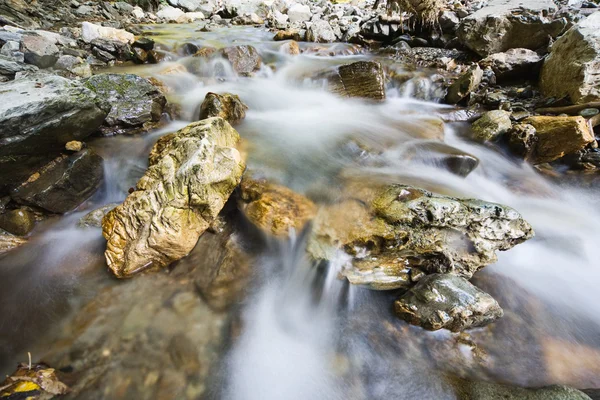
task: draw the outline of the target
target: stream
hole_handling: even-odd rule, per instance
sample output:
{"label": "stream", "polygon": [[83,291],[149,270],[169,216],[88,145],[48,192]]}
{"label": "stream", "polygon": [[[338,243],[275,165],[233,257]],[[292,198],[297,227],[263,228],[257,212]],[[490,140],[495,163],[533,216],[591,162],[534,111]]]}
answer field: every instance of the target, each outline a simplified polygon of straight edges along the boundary
{"label": "stream", "polygon": [[[600,386],[600,303],[598,251],[600,216],[597,188],[554,183],[531,167],[495,149],[464,140],[466,125],[448,122],[443,128],[444,143],[480,159],[477,168],[465,177],[453,173],[435,158],[409,156],[419,145],[440,138],[435,117],[453,111],[447,106],[414,98],[415,90],[436,90],[427,78],[433,71],[404,71],[402,65],[349,44],[299,43],[303,53],[293,57],[279,50],[284,43],[271,41],[273,34],[263,29],[233,28],[210,32],[197,32],[195,24],[142,27],[165,50],[185,42],[217,48],[247,43],[258,48],[264,66],[253,78],[237,77],[228,64],[175,55],[160,64],[110,68],[111,73],[133,73],[161,80],[169,89],[168,100],[180,106],[180,118],[144,135],[97,137],[87,143],[105,159],[105,182],[103,188],[73,213],[39,223],[30,242],[0,258],[0,373],[10,374],[18,362],[27,362],[28,355],[86,379],[78,398],[146,399],[157,398],[256,400],[345,399],[455,399],[442,376],[449,374],[526,386],[566,384],[582,389]],[[255,272],[245,300],[226,313],[208,305],[197,295],[190,271],[195,274],[212,259],[210,241],[170,269],[120,282],[108,273],[103,254],[105,243],[99,228],[78,228],[79,218],[103,205],[122,202],[146,169],[148,152],[157,139],[190,123],[208,91],[237,93],[248,107],[246,118],[237,127],[248,155],[248,168],[311,198],[318,204],[326,204],[340,189],[339,173],[367,182],[406,183],[442,194],[490,201],[516,208],[535,229],[535,238],[499,255],[499,261],[475,275],[474,281],[498,300],[506,316],[490,326],[455,335],[447,331],[428,332],[395,318],[390,307],[393,295],[352,286],[338,278],[335,261],[325,271],[312,267],[304,254],[305,232],[294,232],[289,241],[265,240],[250,262]],[[316,73],[357,60],[375,59],[396,72],[413,74],[418,85],[388,81],[386,102],[376,103],[340,97],[329,92]],[[375,161],[355,156],[362,149],[347,144],[352,137],[381,150]],[[241,224],[236,238],[252,236],[254,231]],[[190,72],[164,73],[184,65]]]}

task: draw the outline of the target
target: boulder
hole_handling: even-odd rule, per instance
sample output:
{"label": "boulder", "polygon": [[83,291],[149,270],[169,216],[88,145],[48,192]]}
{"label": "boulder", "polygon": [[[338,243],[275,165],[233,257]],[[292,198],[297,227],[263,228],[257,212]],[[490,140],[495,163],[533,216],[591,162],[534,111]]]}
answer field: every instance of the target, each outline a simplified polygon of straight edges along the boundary
{"label": "boulder", "polygon": [[240,135],[222,118],[211,118],[189,125],[175,133],[167,135],[158,140],[151,152],[149,159],[149,168],[137,184],[135,191],[128,196],[124,203],[107,214],[102,223],[104,236],[108,242],[105,254],[108,266],[118,278],[129,277],[144,270],[161,268],[185,256],[192,250],[201,234],[210,226],[241,179],[245,166],[242,156],[236,148]]}
{"label": "boulder", "polygon": [[491,68],[497,79],[501,80],[505,79],[535,77],[542,60],[542,57],[532,50],[520,48],[512,49],[505,52],[493,54],[480,61],[480,65],[484,68]]}
{"label": "boulder", "polygon": [[542,68],[539,84],[541,91],[545,96],[559,98],[568,97],[573,103],[578,104],[600,100],[600,12],[596,12],[571,28],[553,44],[550,54],[545,61]]}
{"label": "boulder", "polygon": [[187,12],[192,12],[199,11],[201,8],[201,4],[205,2],[201,0],[168,0],[168,2],[171,6],[181,8]]}
{"label": "boulder", "polygon": [[162,5],[156,15],[158,18],[167,22],[178,22],[176,21],[186,13],[180,9],[172,6],[166,5]]}
{"label": "boulder", "polygon": [[348,193],[340,203],[321,208],[314,219],[312,235],[308,244],[308,251],[315,260],[332,260],[340,249],[351,256],[351,262],[345,266],[342,273],[353,284],[364,285],[375,290],[387,290],[410,287],[425,274],[450,273],[469,279],[476,271],[498,260],[494,252],[507,250],[533,236],[533,229],[513,208],[473,199],[461,199],[438,195],[413,187],[401,185],[378,187],[373,183],[369,188],[362,185],[347,187]]}
{"label": "boulder", "polygon": [[18,61],[12,58],[8,58],[4,56],[0,56],[0,75],[13,80],[16,74],[22,72],[33,72],[39,70],[36,66],[23,63],[25,62]]}
{"label": "boulder", "polygon": [[385,91],[385,76],[380,63],[373,61],[360,61],[340,66],[337,71],[337,74],[330,79],[331,90],[344,96],[353,97],[357,97],[375,100],[384,100],[386,96]]}
{"label": "boulder", "polygon": [[326,43],[335,42],[337,38],[334,31],[331,26],[330,23],[324,20],[318,20],[311,23],[310,27],[308,27],[306,34],[306,40],[310,42],[322,43]]}
{"label": "boulder", "polygon": [[494,141],[504,134],[509,131],[512,125],[509,112],[501,110],[494,110],[485,113],[477,120],[472,124],[472,131],[473,139],[480,142]]}
{"label": "boulder", "polygon": [[471,67],[454,82],[449,86],[446,101],[451,104],[456,104],[467,97],[475,90],[479,87],[483,77],[483,70],[477,65]]}
{"label": "boulder", "polygon": [[289,18],[289,23],[297,23],[311,20],[312,14],[309,6],[297,3],[294,3],[288,10],[287,14]]}
{"label": "boulder", "polygon": [[0,228],[14,235],[23,236],[32,231],[36,223],[34,214],[26,209],[16,209],[0,214]]}
{"label": "boulder", "polygon": [[292,229],[299,233],[307,222],[316,215],[316,207],[314,203],[305,197],[283,186],[271,183],[264,180],[255,180],[251,178],[244,178],[241,185],[241,197],[245,203],[243,209],[244,213],[251,222],[265,231],[277,236],[288,236]]}
{"label": "boulder", "polygon": [[0,192],[21,183],[37,170],[53,159],[63,150],[65,143],[74,140],[82,140],[98,130],[108,112],[106,104],[97,95],[77,82],[56,76],[44,75],[32,75],[2,85],[3,95],[11,100],[0,102],[0,174]]}
{"label": "boulder", "polygon": [[530,0],[526,2],[519,0],[490,0],[488,4],[462,20],[457,30],[457,35],[462,44],[484,57],[492,54],[506,51],[512,48],[524,48],[535,50],[547,45],[550,39],[558,36],[566,26],[566,21],[562,19],[554,20],[548,17],[558,10],[553,0]]}
{"label": "boulder", "polygon": [[530,160],[535,164],[550,162],[560,158],[565,155],[573,153],[584,148],[589,144],[595,142],[594,134],[587,121],[582,116],[571,117],[549,116],[534,116],[521,121],[525,124],[528,124],[534,127],[536,131],[536,143]]}
{"label": "boulder", "polygon": [[23,238],[9,234],[0,231],[0,255],[5,253],[26,243],[27,243],[27,239]]}
{"label": "boulder", "polygon": [[135,36],[131,33],[126,31],[126,30],[109,27],[105,27],[87,22],[82,22],[82,29],[81,38],[84,42],[89,43],[96,39],[102,39],[111,41],[115,41],[126,44],[132,44],[135,40]]}
{"label": "boulder", "polygon": [[495,299],[463,278],[452,274],[433,274],[424,277],[413,287],[394,302],[394,310],[396,315],[411,324],[433,331],[441,329],[447,329],[453,332],[459,332],[469,328],[485,326],[503,316],[503,311]]}
{"label": "boulder", "polygon": [[92,76],[91,66],[81,58],[70,55],[64,55],[59,58],[54,66],[55,69],[64,71],[68,72],[73,75],[84,78],[88,78]]}
{"label": "boulder", "polygon": [[262,60],[258,52],[255,47],[248,45],[241,45],[237,46],[227,47],[222,50],[222,54],[231,64],[236,73],[243,76],[248,76],[259,70],[262,64]]}
{"label": "boulder", "polygon": [[159,89],[148,80],[139,76],[131,74],[100,74],[92,77],[85,82],[85,86],[110,103],[112,107],[101,129],[103,134],[108,135],[126,133],[137,133],[148,129],[160,121],[166,105],[166,99]]}
{"label": "boulder", "polygon": [[22,36],[21,47],[21,51],[24,55],[24,59],[26,63],[34,65],[40,68],[49,68],[53,66],[58,59],[59,54],[59,50],[57,46],[49,40],[42,36],[35,34],[27,34]]}
{"label": "boulder", "polygon": [[62,155],[53,160],[28,178],[29,179],[11,191],[11,198],[18,203],[39,207],[54,213],[65,213],[74,209],[94,193],[102,185],[104,174],[103,159],[89,148],[68,156]]}
{"label": "boulder", "polygon": [[199,114],[199,120],[215,117],[219,117],[224,119],[233,125],[240,122],[245,117],[248,107],[240,100],[239,96],[228,93],[218,94],[210,92],[209,91],[200,107]]}

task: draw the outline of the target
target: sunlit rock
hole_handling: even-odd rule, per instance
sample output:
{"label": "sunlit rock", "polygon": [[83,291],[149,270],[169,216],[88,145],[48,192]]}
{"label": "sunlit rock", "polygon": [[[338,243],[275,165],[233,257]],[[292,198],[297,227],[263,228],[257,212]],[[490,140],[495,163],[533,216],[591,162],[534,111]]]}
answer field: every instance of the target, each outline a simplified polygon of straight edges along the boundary
{"label": "sunlit rock", "polygon": [[149,168],[137,184],[136,190],[128,196],[124,203],[107,214],[103,220],[103,235],[108,241],[105,255],[109,267],[118,278],[128,277],[145,270],[164,267],[188,254],[193,248],[201,234],[210,226],[241,179],[245,164],[236,146],[240,135],[222,118],[210,118],[187,126],[179,131],[162,137],[155,145],[149,157]]}
{"label": "sunlit rock", "polygon": [[316,213],[316,207],[314,203],[307,198],[283,186],[267,182],[263,180],[255,180],[251,178],[244,178],[241,185],[241,192],[242,198],[245,202],[243,210],[248,219],[259,227],[272,234],[279,236],[287,236],[293,228],[297,232],[301,231],[304,226]]}
{"label": "sunlit rock", "polygon": [[22,236],[26,235],[34,229],[36,223],[34,214],[26,209],[15,209],[0,214],[0,228],[12,234]]}
{"label": "sunlit rock", "polygon": [[219,117],[225,119],[232,125],[238,123],[245,118],[247,107],[237,95],[226,93],[220,94],[209,92],[206,96],[200,107],[199,114],[199,119],[201,120],[214,117]]}
{"label": "sunlit rock", "polygon": [[370,61],[359,61],[353,63],[340,66],[338,69],[329,79],[331,90],[343,96],[364,98],[375,100],[384,100],[386,96],[385,91],[385,75],[381,66],[378,62]]}
{"label": "sunlit rock", "polygon": [[494,141],[510,130],[512,123],[510,119],[510,113],[503,110],[494,110],[485,113],[476,121],[472,124],[472,129],[473,139],[480,142]]}
{"label": "sunlit rock", "polygon": [[235,72],[243,76],[248,76],[259,70],[262,64],[262,60],[258,52],[255,47],[248,45],[241,45],[237,46],[227,47],[222,50],[222,54],[231,64]]}

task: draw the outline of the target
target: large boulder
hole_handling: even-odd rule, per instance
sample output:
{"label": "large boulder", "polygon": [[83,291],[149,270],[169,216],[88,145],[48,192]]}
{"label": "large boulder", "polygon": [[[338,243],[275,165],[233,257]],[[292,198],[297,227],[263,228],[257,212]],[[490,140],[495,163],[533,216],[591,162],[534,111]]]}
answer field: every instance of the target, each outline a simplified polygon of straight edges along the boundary
{"label": "large boulder", "polygon": [[396,315],[410,323],[433,331],[441,329],[447,329],[454,332],[462,331],[469,328],[484,326],[503,316],[503,310],[494,298],[481,290],[462,277],[449,274],[433,274],[420,279],[416,285],[398,299],[395,303],[394,308]]}
{"label": "large boulder", "polygon": [[36,206],[55,213],[64,213],[74,209],[94,193],[102,185],[104,174],[103,159],[89,148],[68,156],[61,155],[43,167],[37,172],[30,176],[28,180],[12,190],[11,197],[18,203]]}
{"label": "large boulder", "polygon": [[550,162],[582,149],[595,141],[594,133],[585,119],[581,116],[571,117],[549,116],[533,116],[524,120],[523,123],[535,127],[535,142],[530,159],[534,164]]}
{"label": "large boulder", "polygon": [[55,64],[59,56],[59,49],[52,41],[40,35],[34,33],[23,35],[21,42],[21,51],[24,55],[24,59],[26,63],[34,65],[40,68],[50,68]]}
{"label": "large boulder", "polygon": [[106,135],[126,133],[137,133],[148,129],[160,121],[167,102],[161,91],[148,80],[137,75],[129,74],[100,74],[92,77],[86,81],[85,85],[100,97],[107,100],[112,107],[101,129],[102,133]]}
{"label": "large boulder", "polygon": [[259,70],[262,64],[262,60],[258,52],[255,47],[248,45],[241,45],[237,46],[233,46],[224,48],[221,53],[231,64],[234,71],[241,76],[248,76]]}
{"label": "large boulder", "polygon": [[175,133],[161,137],[152,150],[149,159],[149,168],[137,184],[136,190],[129,195],[124,203],[107,214],[103,220],[103,235],[107,240],[106,259],[109,267],[118,278],[129,277],[144,270],[160,268],[187,255],[193,248],[201,235],[215,219],[234,189],[240,182],[245,166],[243,159],[236,147],[240,135],[222,118],[211,118],[189,125]]}
{"label": "large boulder", "polygon": [[551,52],[545,61],[541,73],[539,86],[545,96],[558,98],[568,97],[572,102],[577,104],[600,100],[600,12],[596,12],[587,18],[571,28],[553,44]]}
{"label": "large boulder", "polygon": [[495,252],[507,250],[533,236],[533,229],[513,208],[473,199],[461,199],[438,195],[413,187],[401,185],[368,188],[359,185],[347,189],[349,193],[343,202],[320,209],[313,223],[313,233],[308,245],[308,251],[316,260],[330,260],[336,257],[336,252],[342,250],[352,257],[351,262],[344,267],[343,273],[352,284],[364,285],[377,290],[386,290],[410,287],[426,274],[441,273],[450,273],[469,279],[479,269],[498,260]]}
{"label": "large boulder", "polygon": [[514,48],[525,48],[535,50],[548,44],[551,37],[557,37],[565,27],[567,21],[561,20],[553,20],[547,16],[558,10],[553,0],[530,0],[526,2],[519,0],[491,0],[487,5],[462,20],[457,31],[458,38],[463,44],[480,55],[484,56],[505,51]]}
{"label": "large boulder", "polygon": [[238,123],[245,118],[247,107],[241,100],[239,96],[228,93],[219,94],[210,92],[209,91],[200,107],[199,114],[199,120],[215,117],[223,118],[233,125]]}
{"label": "large boulder", "polygon": [[99,128],[107,114],[107,105],[94,93],[77,82],[56,76],[42,75],[34,75],[0,85],[4,98],[11,100],[0,102],[0,178],[0,192],[21,183],[37,170],[57,156],[63,149],[66,143],[73,140],[83,140]]}

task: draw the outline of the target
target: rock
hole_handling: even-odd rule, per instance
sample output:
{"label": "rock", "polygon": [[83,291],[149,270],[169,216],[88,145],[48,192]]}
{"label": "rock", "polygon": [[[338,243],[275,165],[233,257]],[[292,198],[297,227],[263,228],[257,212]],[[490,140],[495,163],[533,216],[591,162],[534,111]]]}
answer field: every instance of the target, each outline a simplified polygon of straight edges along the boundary
{"label": "rock", "polygon": [[262,64],[261,58],[255,47],[248,45],[240,45],[238,46],[227,47],[222,50],[222,54],[231,64],[236,73],[243,76],[248,76],[259,70]]}
{"label": "rock", "polygon": [[246,204],[243,209],[245,214],[250,221],[265,231],[277,236],[288,236],[292,229],[299,233],[308,221],[316,215],[316,207],[314,203],[305,197],[283,186],[274,184],[263,180],[256,180],[245,177],[241,185],[241,195]]}
{"label": "rock", "polygon": [[135,36],[131,33],[121,29],[119,29],[97,25],[87,22],[82,22],[82,29],[81,38],[84,42],[89,43],[96,39],[102,39],[112,41],[116,41],[125,44],[132,44],[135,40]]}
{"label": "rock", "polygon": [[566,25],[566,20],[553,20],[547,17],[558,10],[553,0],[530,0],[525,3],[521,0],[490,0],[488,4],[462,20],[457,30],[457,35],[462,44],[484,57],[492,54],[506,51],[512,48],[525,48],[533,50],[541,48],[549,43],[549,39],[557,37],[562,31]]}
{"label": "rock", "polygon": [[411,324],[433,331],[441,329],[447,329],[453,332],[459,332],[469,328],[484,326],[503,316],[503,311],[495,299],[472,284],[464,278],[450,274],[432,274],[420,279],[417,284],[395,301],[394,308],[396,315]]}
{"label": "rock", "polygon": [[372,61],[360,61],[340,66],[336,75],[331,83],[333,91],[345,96],[353,97],[357,97],[375,100],[384,100],[386,96],[385,93],[385,76],[380,63]]}
{"label": "rock", "polygon": [[0,125],[2,129],[0,135],[0,192],[21,183],[37,170],[57,156],[64,148],[65,143],[74,140],[83,140],[97,130],[108,113],[107,105],[91,91],[77,82],[56,76],[41,75],[25,77],[2,85],[3,94],[11,101],[0,102]]}
{"label": "rock", "polygon": [[158,18],[167,22],[175,22],[186,13],[180,9],[168,5],[164,5],[159,8],[159,11],[155,14]]}
{"label": "rock", "polygon": [[183,9],[187,12],[192,12],[199,11],[201,8],[201,3],[203,3],[203,1],[199,0],[168,0],[169,4],[174,7],[182,8]]}
{"label": "rock", "polygon": [[17,62],[22,63],[25,61],[24,55],[21,51],[20,42],[9,41],[4,44],[0,50],[0,55]]}
{"label": "rock", "polygon": [[200,107],[199,116],[199,120],[215,117],[219,117],[224,119],[233,125],[245,118],[246,110],[249,108],[240,100],[239,96],[228,93],[220,94],[209,92],[206,96]]}
{"label": "rock", "polygon": [[304,38],[298,30],[279,30],[275,35],[273,39],[275,41],[293,40],[298,41],[302,41],[305,39]]}
{"label": "rock", "polygon": [[78,15],[82,17],[88,16],[96,12],[96,9],[93,7],[85,5],[82,5],[76,9],[75,12]]}
{"label": "rock", "polygon": [[322,20],[318,20],[311,23],[310,27],[307,30],[306,36],[306,40],[310,42],[322,43],[326,43],[335,42],[337,38],[329,22]]}
{"label": "rock", "polygon": [[91,66],[82,59],[81,58],[69,55],[62,55],[58,60],[54,66],[55,69],[60,70],[66,71],[76,76],[84,78],[88,78],[92,76]]}
{"label": "rock", "polygon": [[191,23],[198,20],[202,20],[206,18],[202,12],[187,12],[182,15],[175,20],[176,23]]}
{"label": "rock", "polygon": [[301,52],[299,46],[297,42],[293,40],[290,40],[283,44],[279,49],[282,52],[289,55],[299,55]]}
{"label": "rock", "polygon": [[535,128],[537,140],[531,159],[534,164],[544,163],[553,161],[566,155],[582,149],[591,143],[595,142],[595,137],[587,122],[583,117],[533,116],[522,121],[523,123],[531,125]]}
{"label": "rock", "polygon": [[294,3],[288,10],[287,14],[289,18],[290,23],[295,23],[307,21],[311,20],[312,14],[309,6],[297,3]]}
{"label": "rock", "polygon": [[542,59],[537,53],[531,50],[522,48],[511,49],[505,52],[493,54],[480,61],[480,65],[484,68],[491,67],[497,79],[518,78],[526,78],[535,76]]}
{"label": "rock", "polygon": [[155,44],[154,40],[151,39],[146,37],[142,37],[135,40],[132,45],[132,48],[139,48],[146,51],[150,51],[154,49]]}
{"label": "rock", "polygon": [[139,181],[134,192],[129,195],[123,204],[107,214],[103,220],[103,234],[108,242],[105,255],[109,267],[118,278],[129,277],[144,270],[161,268],[185,256],[192,250],[201,234],[210,226],[239,182],[245,166],[239,151],[235,147],[239,140],[239,134],[222,118],[211,118],[189,125],[175,133],[163,137],[154,145],[149,158],[149,168]]}
{"label": "rock", "polygon": [[36,66],[23,63],[23,62],[13,60],[15,59],[10,59],[4,56],[0,56],[0,75],[4,76],[10,79],[14,79],[16,74],[22,72],[33,72],[39,70]]}
{"label": "rock", "polygon": [[61,155],[43,167],[26,181],[11,191],[11,198],[18,203],[40,207],[54,213],[65,213],[74,209],[94,193],[102,185],[104,174],[103,159],[89,148],[68,156]]}
{"label": "rock", "polygon": [[553,44],[550,54],[545,61],[542,68],[539,85],[542,92],[545,96],[559,98],[568,97],[575,105],[600,100],[600,12],[596,12],[571,28]]}
{"label": "rock", "polygon": [[27,243],[27,240],[23,238],[4,233],[4,232],[0,231],[0,255],[5,253],[26,243]]}
{"label": "rock", "polygon": [[66,143],[65,148],[68,151],[77,152],[82,150],[85,144],[79,141],[71,141]]}
{"label": "rock", "polygon": [[479,165],[479,160],[474,156],[444,143],[437,141],[420,141],[406,148],[402,155],[403,159],[412,162],[418,162],[424,164],[443,168],[459,176],[466,177]]}
{"label": "rock", "polygon": [[106,135],[126,133],[135,133],[146,130],[154,124],[159,122],[166,105],[166,99],[159,89],[146,79],[132,74],[101,74],[94,76],[86,81],[85,85],[100,97],[108,101],[112,107],[101,129],[102,133]]}
{"label": "rock", "polygon": [[0,228],[12,234],[19,236],[24,236],[31,232],[35,226],[35,216],[29,211],[25,209],[16,209],[0,214]]}
{"label": "rock", "polygon": [[472,124],[472,129],[473,139],[480,142],[493,141],[497,139],[504,134],[509,131],[512,125],[510,118],[510,113],[502,110],[494,110],[482,114],[484,115]]}
{"label": "rock", "polygon": [[538,138],[536,134],[536,129],[532,125],[522,123],[513,125],[507,134],[509,149],[516,155],[526,160],[529,160],[537,144]]}
{"label": "rock", "polygon": [[41,399],[50,399],[56,396],[66,394],[69,390],[68,386],[59,380],[54,369],[44,364],[29,364],[21,363],[12,375],[7,377],[0,385],[0,398],[20,398],[25,395],[30,398]]}
{"label": "rock", "polygon": [[496,250],[507,250],[533,236],[533,228],[514,210],[505,206],[473,199],[461,199],[438,195],[414,187],[399,185],[380,187],[371,184],[369,188],[361,185],[347,187],[348,196],[339,203],[321,208],[313,221],[313,230],[307,249],[315,260],[330,260],[336,257],[336,250],[341,249],[351,256],[351,263],[344,267],[342,273],[352,284],[363,285],[375,290],[386,290],[410,287],[425,274],[450,273],[469,279],[477,270],[496,261]]}
{"label": "rock", "polygon": [[264,24],[264,20],[254,13],[250,14],[247,14],[240,16],[235,17],[235,18],[231,20],[234,25],[260,25]]}
{"label": "rock", "polygon": [[131,13],[134,18],[138,20],[140,20],[144,19],[146,15],[145,14],[143,10],[143,9],[138,6],[135,6],[132,11]]}
{"label": "rock", "polygon": [[451,104],[456,104],[467,97],[478,88],[481,83],[483,76],[483,71],[477,64],[471,67],[462,75],[448,88],[448,92],[446,96],[446,101]]}
{"label": "rock", "polygon": [[447,380],[454,388],[457,400],[591,400],[591,398],[581,391],[565,386],[558,385],[539,388],[525,388],[514,386],[510,386],[492,382],[478,381],[470,381],[465,379],[453,377]]}
{"label": "rock", "polygon": [[91,227],[95,227],[102,228],[102,220],[106,214],[115,208],[120,205],[116,203],[111,203],[90,212],[83,217],[79,220],[77,226],[83,228]]}
{"label": "rock", "polygon": [[449,32],[455,32],[458,27],[460,20],[456,13],[448,10],[440,11],[439,18],[439,24],[444,31]]}
{"label": "rock", "polygon": [[24,55],[24,59],[26,63],[34,65],[40,68],[49,68],[53,66],[58,59],[59,50],[57,46],[47,39],[36,34],[26,34],[28,35],[23,35],[21,43],[21,51]]}

